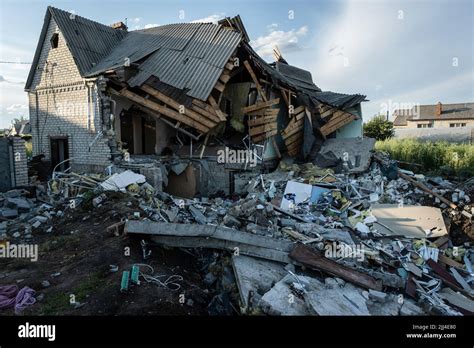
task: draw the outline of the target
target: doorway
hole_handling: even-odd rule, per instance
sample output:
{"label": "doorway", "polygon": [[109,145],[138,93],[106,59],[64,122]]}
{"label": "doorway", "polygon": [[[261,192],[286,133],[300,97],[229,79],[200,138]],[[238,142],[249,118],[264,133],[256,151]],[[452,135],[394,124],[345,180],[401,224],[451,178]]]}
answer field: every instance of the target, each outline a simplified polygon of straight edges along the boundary
{"label": "doorway", "polygon": [[53,137],[50,139],[51,161],[52,166],[53,170],[59,163],[60,165],[55,169],[59,171],[64,171],[69,168],[69,161],[63,162],[69,159],[68,141],[68,137]]}

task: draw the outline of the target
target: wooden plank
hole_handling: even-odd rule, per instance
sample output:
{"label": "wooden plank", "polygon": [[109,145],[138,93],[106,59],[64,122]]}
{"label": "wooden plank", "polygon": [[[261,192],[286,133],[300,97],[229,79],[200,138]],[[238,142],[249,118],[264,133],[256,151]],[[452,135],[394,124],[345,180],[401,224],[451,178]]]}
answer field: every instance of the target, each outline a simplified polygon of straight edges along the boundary
{"label": "wooden plank", "polygon": [[300,132],[296,132],[286,137],[286,139],[284,136],[285,145],[288,145],[295,141],[294,140],[294,139],[298,139],[303,136],[303,134],[300,130]]}
{"label": "wooden plank", "polygon": [[326,124],[335,124],[343,119],[349,115],[352,115],[343,111],[342,114],[340,110],[337,111],[335,111],[332,116],[327,122]]}
{"label": "wooden plank", "polygon": [[426,192],[440,199],[440,201],[451,207],[453,209],[457,209],[457,206],[453,203],[439,194],[434,192],[427,187],[423,184],[419,182],[407,175],[398,170],[398,175],[404,179],[411,182],[414,185]]}
{"label": "wooden plank", "polygon": [[325,134],[326,137],[328,135],[340,128],[354,120],[356,118],[353,116],[348,116],[330,128],[325,130],[327,131],[323,133]]}
{"label": "wooden plank", "polygon": [[263,116],[276,117],[278,114],[280,110],[281,109],[265,108],[267,109],[262,109],[247,113],[250,116]]}
{"label": "wooden plank", "polygon": [[276,129],[265,133],[265,138],[271,138],[278,134],[278,130]]}
{"label": "wooden plank", "polygon": [[245,67],[249,73],[256,86],[257,90],[261,97],[263,101],[267,101],[267,99],[263,89],[262,88],[250,64],[246,59],[244,62],[243,61]]}
{"label": "wooden plank", "polygon": [[248,125],[252,127],[260,125],[267,123],[266,122],[264,117],[260,117],[248,121]]}
{"label": "wooden plank", "polygon": [[205,102],[198,99],[193,99],[192,102],[192,104],[197,106],[203,109],[205,109],[211,112],[214,112],[212,108],[211,108],[209,104],[205,103]]}
{"label": "wooden plank", "polygon": [[306,115],[306,111],[304,111],[300,113],[295,116],[295,118],[297,121],[301,119]]}
{"label": "wooden plank", "polygon": [[276,137],[272,137],[272,142],[273,146],[278,158],[281,158],[282,157],[277,144],[275,138]]}
{"label": "wooden plank", "polygon": [[331,107],[328,107],[324,112],[320,113],[320,117],[323,118],[329,117],[331,115],[336,111],[336,109]]}
{"label": "wooden plank", "polygon": [[341,127],[355,119],[355,116],[349,113],[345,113],[345,114],[333,120],[330,120],[328,123],[321,127],[321,132],[326,136],[330,134]]}
{"label": "wooden plank", "polygon": [[192,105],[191,110],[203,116],[208,118],[216,123],[218,123],[222,122],[218,116],[214,113],[212,113],[207,110],[201,108],[195,105]]}
{"label": "wooden plank", "polygon": [[286,135],[293,131],[293,130],[301,128],[304,126],[304,120],[299,120],[290,125],[286,127],[282,133],[282,135]]}
{"label": "wooden plank", "polygon": [[224,84],[225,84],[229,81],[231,77],[230,76],[227,72],[224,72],[219,78],[220,81]]}
{"label": "wooden plank", "polygon": [[196,129],[204,133],[208,133],[209,128],[204,125],[189,118],[179,113],[147,99],[137,94],[123,88],[120,92],[121,95],[131,100],[140,105],[144,106],[165,116],[169,117],[186,125]]}
{"label": "wooden plank", "polygon": [[462,288],[458,281],[448,272],[441,266],[438,263],[431,259],[428,259],[426,262],[428,265],[433,271],[435,273],[439,276],[446,285],[455,290],[458,291],[471,298],[474,296]]}
{"label": "wooden plank", "polygon": [[319,114],[321,115],[325,112],[332,109],[333,107],[323,104],[320,104],[319,109]]}
{"label": "wooden plank", "polygon": [[230,71],[232,71],[235,67],[234,62],[232,61],[228,61],[230,62],[226,63],[225,68],[226,69]]}
{"label": "wooden plank", "polygon": [[143,90],[154,97],[173,108],[177,111],[182,107],[185,115],[191,118],[200,123],[201,123],[210,128],[216,127],[216,123],[210,120],[197,113],[191,109],[185,107],[177,102],[173,99],[165,95],[152,87],[144,84],[141,88]]}
{"label": "wooden plank", "polygon": [[226,121],[226,117],[224,113],[220,110],[219,106],[211,94],[208,99],[209,102],[216,112],[217,115],[221,121]]}
{"label": "wooden plank", "polygon": [[322,254],[318,253],[303,245],[298,243],[290,253],[290,257],[310,268],[330,274],[365,288],[381,291],[382,289],[382,282],[370,276],[340,264],[330,259],[324,257]]}
{"label": "wooden plank", "polygon": [[290,103],[289,99],[284,89],[280,87],[280,91],[284,101],[287,107],[289,107]]}
{"label": "wooden plank", "polygon": [[267,124],[249,129],[249,133],[251,136],[256,135],[277,129],[277,124],[275,123],[269,123],[271,124]]}
{"label": "wooden plank", "polygon": [[290,156],[294,156],[298,154],[300,152],[301,148],[301,143],[295,143],[291,145],[290,148],[287,149],[287,151]]}
{"label": "wooden plank", "polygon": [[453,267],[464,270],[464,265],[448,257],[441,253],[439,253],[438,257],[438,261],[450,266]]}
{"label": "wooden plank", "polygon": [[264,119],[266,123],[275,122],[277,121],[277,117],[275,116],[264,116]]}
{"label": "wooden plank", "polygon": [[291,132],[285,133],[283,136],[282,134],[283,139],[287,139],[293,135],[298,133],[302,133],[303,131],[303,127],[298,127],[300,128],[295,128],[290,131]]}
{"label": "wooden plank", "polygon": [[242,112],[246,114],[250,113],[250,112],[258,110],[272,106],[278,104],[280,101],[279,97],[271,100],[263,102],[258,102],[255,104],[245,107],[242,108]]}
{"label": "wooden plank", "polygon": [[224,90],[225,89],[225,85],[219,81],[217,81],[214,87],[214,88],[222,93]]}
{"label": "wooden plank", "polygon": [[288,113],[291,115],[296,115],[304,111],[305,110],[305,106],[301,106],[297,107],[297,108],[293,110],[293,113]]}
{"label": "wooden plank", "polygon": [[256,136],[252,136],[251,138],[254,143],[259,143],[264,140],[265,140],[265,134],[263,134]]}

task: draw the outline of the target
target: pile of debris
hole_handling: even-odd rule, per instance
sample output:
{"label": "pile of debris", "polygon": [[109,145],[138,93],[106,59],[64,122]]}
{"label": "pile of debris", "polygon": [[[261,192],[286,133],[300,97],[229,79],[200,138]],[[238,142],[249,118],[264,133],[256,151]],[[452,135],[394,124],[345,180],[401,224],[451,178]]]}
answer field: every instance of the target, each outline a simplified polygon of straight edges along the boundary
{"label": "pile of debris", "polygon": [[[38,188],[34,199],[31,193],[18,190],[10,191],[2,195],[2,239],[31,239],[36,232],[50,232],[52,218],[78,208],[92,211],[115,197],[111,192],[121,191],[135,198],[138,207],[136,212],[123,217],[122,221],[112,227],[142,241],[143,257],[147,258],[144,245],[156,244],[195,252],[208,250],[202,266],[204,283],[218,287],[221,291],[211,302],[208,308],[210,314],[232,314],[237,311],[246,314],[293,315],[464,315],[474,313],[472,225],[472,184],[459,185],[438,177],[427,177],[397,168],[396,163],[378,153],[370,164],[355,172],[345,162],[331,168],[322,168],[310,163],[299,165],[282,161],[276,172],[259,174],[249,181],[244,196],[184,199],[156,190],[142,175],[126,170],[107,176],[80,175],[73,173],[56,175],[48,184],[48,189]],[[144,266],[136,265],[136,269],[123,271],[122,290],[127,290],[129,280],[152,279]]]}

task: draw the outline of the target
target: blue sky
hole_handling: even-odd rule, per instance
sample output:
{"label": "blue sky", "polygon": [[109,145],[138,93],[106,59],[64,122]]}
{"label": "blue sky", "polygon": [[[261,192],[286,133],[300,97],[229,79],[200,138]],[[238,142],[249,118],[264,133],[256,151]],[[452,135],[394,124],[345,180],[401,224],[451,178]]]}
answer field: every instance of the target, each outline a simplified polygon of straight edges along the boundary
{"label": "blue sky", "polygon": [[[51,5],[106,24],[127,19],[128,29],[141,29],[147,26],[199,20],[212,21],[225,16],[241,15],[255,49],[268,61],[272,60],[270,53],[273,46],[278,45],[283,55],[289,62],[312,72],[314,82],[322,89],[346,93],[365,93],[370,102],[363,103],[364,120],[402,103],[434,104],[439,101],[445,103],[474,102],[474,28],[472,0],[367,0],[337,1],[303,0],[281,1],[241,0],[174,1],[162,0],[148,1],[114,0],[48,1],[0,0],[0,61],[32,62],[47,5]],[[0,64],[0,128],[8,127],[12,119],[21,115],[28,116],[27,97],[23,89],[30,65],[24,64]]]}

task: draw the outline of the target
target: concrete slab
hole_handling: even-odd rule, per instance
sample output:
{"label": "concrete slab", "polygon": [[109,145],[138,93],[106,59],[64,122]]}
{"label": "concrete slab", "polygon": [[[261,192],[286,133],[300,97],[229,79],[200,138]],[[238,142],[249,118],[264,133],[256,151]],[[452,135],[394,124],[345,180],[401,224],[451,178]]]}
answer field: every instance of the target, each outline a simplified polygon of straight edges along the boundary
{"label": "concrete slab", "polygon": [[442,236],[448,234],[441,212],[439,208],[424,206],[411,206],[405,205],[401,207],[397,205],[388,204],[372,205],[372,213],[377,219],[376,228],[378,232],[388,235],[401,234],[408,237],[424,238],[428,237],[433,238]]}
{"label": "concrete slab", "polygon": [[332,152],[336,157],[342,159],[343,162],[347,152],[348,160],[351,164],[348,166],[351,167],[348,172],[354,173],[358,173],[366,171],[370,164],[371,154],[371,150],[373,150],[375,143],[375,139],[369,138],[336,138],[332,139],[327,139],[323,144],[320,151],[321,155],[327,152]]}
{"label": "concrete slab", "polygon": [[243,255],[237,256],[233,255],[232,260],[232,264],[234,271],[240,295],[242,305],[243,309],[248,307],[249,294],[251,291],[262,295],[269,291],[272,287],[288,273],[283,266],[283,264],[245,256]]}

